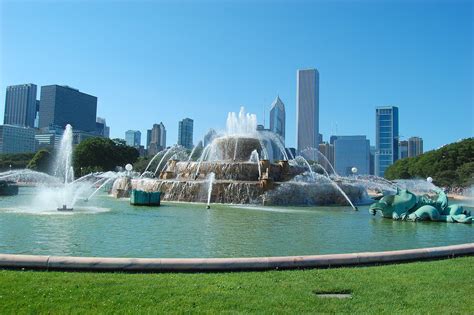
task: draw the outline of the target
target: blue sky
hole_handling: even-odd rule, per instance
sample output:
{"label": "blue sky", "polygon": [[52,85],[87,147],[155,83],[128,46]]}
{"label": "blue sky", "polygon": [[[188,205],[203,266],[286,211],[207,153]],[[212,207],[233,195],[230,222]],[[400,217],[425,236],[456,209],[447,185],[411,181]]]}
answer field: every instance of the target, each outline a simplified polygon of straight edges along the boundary
{"label": "blue sky", "polygon": [[0,113],[4,112],[5,86],[24,83],[69,85],[98,97],[98,115],[106,118],[113,137],[123,137],[126,129],[142,130],[142,144],[146,137],[146,129],[162,120],[168,131],[167,144],[177,143],[178,120],[189,117],[195,120],[194,143],[198,141],[210,127],[223,129],[228,111],[238,111],[243,104],[249,112],[256,113],[261,124],[266,109],[268,127],[268,110],[273,100],[278,94],[285,104],[287,113],[287,146],[295,146],[296,69],[316,67],[320,73],[320,128],[325,140],[332,134],[346,135],[359,134],[367,135],[373,145],[375,138],[375,106],[394,105],[400,108],[400,132],[402,139],[417,135],[424,138],[426,150],[463,138],[474,136],[473,63],[473,1],[467,1],[215,1],[170,2],[150,1],[0,1],[0,53]]}

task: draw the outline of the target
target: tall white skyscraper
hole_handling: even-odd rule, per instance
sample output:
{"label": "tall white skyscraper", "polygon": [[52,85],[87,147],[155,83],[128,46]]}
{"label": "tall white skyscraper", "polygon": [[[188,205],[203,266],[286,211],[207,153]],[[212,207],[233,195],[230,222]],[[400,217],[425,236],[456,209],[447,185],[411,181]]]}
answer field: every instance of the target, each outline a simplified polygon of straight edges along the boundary
{"label": "tall white skyscraper", "polygon": [[275,133],[279,135],[282,139],[282,140],[284,144],[285,138],[285,108],[284,104],[279,97],[278,95],[277,97],[274,101],[271,106],[270,115],[270,130]]}
{"label": "tall white skyscraper", "polygon": [[[299,153],[308,148],[319,149],[319,81],[319,72],[315,69],[297,70],[297,95],[296,104],[297,108],[296,112],[297,116],[297,120],[296,124],[297,128],[297,149]],[[317,156],[315,152],[307,157],[316,160]]]}

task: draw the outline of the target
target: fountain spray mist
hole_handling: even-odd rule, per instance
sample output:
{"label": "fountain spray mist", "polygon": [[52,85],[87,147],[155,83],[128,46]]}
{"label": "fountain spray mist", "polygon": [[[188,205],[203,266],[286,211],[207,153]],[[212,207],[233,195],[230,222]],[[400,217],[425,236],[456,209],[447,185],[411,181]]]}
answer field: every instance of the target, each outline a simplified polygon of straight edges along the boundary
{"label": "fountain spray mist", "polygon": [[207,209],[210,209],[210,203],[212,192],[213,183],[215,179],[215,175],[212,171],[209,175],[209,183],[208,192],[207,205]]}

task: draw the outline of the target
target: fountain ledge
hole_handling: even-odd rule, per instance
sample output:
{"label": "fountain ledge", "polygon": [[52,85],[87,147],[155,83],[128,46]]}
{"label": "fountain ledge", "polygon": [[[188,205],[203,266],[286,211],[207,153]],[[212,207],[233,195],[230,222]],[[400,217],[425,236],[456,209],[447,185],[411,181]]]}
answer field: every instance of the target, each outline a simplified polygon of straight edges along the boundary
{"label": "fountain ledge", "polygon": [[466,243],[466,244],[427,248],[391,251],[320,255],[271,257],[225,258],[127,258],[91,257],[50,256],[30,255],[0,254],[0,268],[8,268],[17,269],[21,268],[49,270],[76,271],[109,271],[132,272],[192,272],[215,271],[240,271],[282,269],[321,268],[384,264],[402,262],[448,258],[474,255],[474,243]]}

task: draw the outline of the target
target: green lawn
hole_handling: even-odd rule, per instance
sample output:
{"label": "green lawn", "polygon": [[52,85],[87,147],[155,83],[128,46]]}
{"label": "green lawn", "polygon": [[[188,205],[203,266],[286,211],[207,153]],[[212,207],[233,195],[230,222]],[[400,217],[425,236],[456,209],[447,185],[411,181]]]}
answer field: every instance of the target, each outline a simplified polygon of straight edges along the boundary
{"label": "green lawn", "polygon": [[[371,267],[285,271],[186,274],[182,273],[145,274],[20,271],[0,270],[0,314],[23,313],[103,313],[118,312],[122,313],[191,312],[218,312],[299,313],[303,312],[390,313],[474,313],[474,256],[447,260]],[[313,291],[330,292],[352,292],[352,299],[324,299],[316,296]]]}

